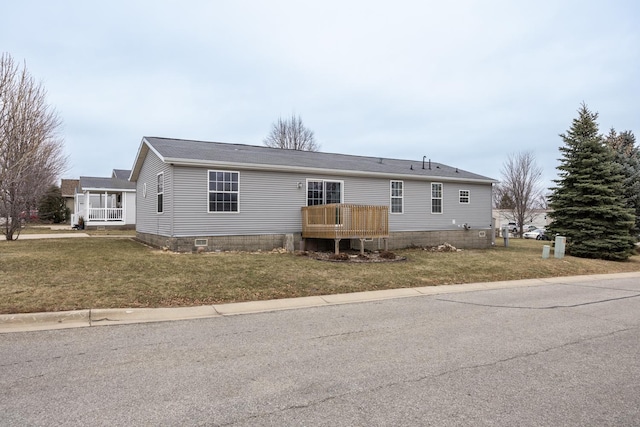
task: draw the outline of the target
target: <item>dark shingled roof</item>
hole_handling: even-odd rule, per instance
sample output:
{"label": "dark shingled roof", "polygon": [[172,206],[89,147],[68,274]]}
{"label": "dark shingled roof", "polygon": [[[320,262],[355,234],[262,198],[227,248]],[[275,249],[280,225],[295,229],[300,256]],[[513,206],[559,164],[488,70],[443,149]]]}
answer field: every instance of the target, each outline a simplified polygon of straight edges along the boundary
{"label": "dark shingled roof", "polygon": [[128,180],[131,173],[131,170],[114,169],[113,172],[112,177],[115,178],[124,180]]}
{"label": "dark shingled roof", "polygon": [[145,143],[167,163],[201,165],[224,164],[251,167],[270,167],[284,170],[301,169],[310,169],[317,173],[321,170],[343,173],[362,173],[373,176],[382,174],[387,175],[407,176],[478,181],[490,183],[497,182],[493,179],[439,163],[421,160],[406,160],[317,152],[293,150],[229,143],[211,142],[151,137],[144,137],[134,168],[133,179],[136,179],[143,159],[146,154]]}
{"label": "dark shingled roof", "polygon": [[76,188],[78,187],[79,181],[78,179],[62,179],[61,182],[61,193],[63,197],[72,197],[74,196],[76,192]]}
{"label": "dark shingled roof", "polygon": [[135,190],[136,186],[135,182],[128,181],[128,180],[114,178],[96,177],[86,177],[80,176],[80,188],[84,190],[89,189],[98,189],[129,190]]}

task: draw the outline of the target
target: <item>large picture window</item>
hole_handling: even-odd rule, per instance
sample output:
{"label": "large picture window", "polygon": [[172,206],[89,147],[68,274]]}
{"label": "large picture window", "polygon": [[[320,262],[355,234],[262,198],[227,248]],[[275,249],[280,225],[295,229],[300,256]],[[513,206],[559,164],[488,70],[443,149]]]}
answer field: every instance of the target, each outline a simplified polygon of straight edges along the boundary
{"label": "large picture window", "polygon": [[239,172],[209,170],[208,172],[209,212],[239,212]]}
{"label": "large picture window", "polygon": [[163,203],[164,187],[164,173],[159,173],[157,176],[157,213],[163,213],[163,209],[164,205]]}
{"label": "large picture window", "polygon": [[390,181],[390,197],[391,213],[403,213],[403,181]]}
{"label": "large picture window", "polygon": [[443,183],[431,183],[431,214],[439,214],[443,213]]}
{"label": "large picture window", "polygon": [[307,206],[312,206],[316,205],[329,204],[342,203],[342,193],[343,181],[314,180],[307,180]]}

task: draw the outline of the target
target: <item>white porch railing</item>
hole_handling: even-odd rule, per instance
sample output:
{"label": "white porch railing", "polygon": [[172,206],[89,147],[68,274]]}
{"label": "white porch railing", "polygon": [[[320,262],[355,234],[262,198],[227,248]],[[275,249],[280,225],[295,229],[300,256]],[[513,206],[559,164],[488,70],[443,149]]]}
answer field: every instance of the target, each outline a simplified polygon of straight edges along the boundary
{"label": "white porch railing", "polygon": [[89,216],[88,221],[122,221],[124,208],[90,208],[89,211]]}

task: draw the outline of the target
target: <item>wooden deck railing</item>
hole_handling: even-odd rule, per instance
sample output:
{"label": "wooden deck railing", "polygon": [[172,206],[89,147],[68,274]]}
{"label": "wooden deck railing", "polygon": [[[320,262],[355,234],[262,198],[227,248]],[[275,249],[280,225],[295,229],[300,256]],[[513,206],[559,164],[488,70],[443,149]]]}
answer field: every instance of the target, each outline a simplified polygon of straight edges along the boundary
{"label": "wooden deck railing", "polygon": [[321,205],[302,207],[302,238],[311,238],[339,239],[346,238],[385,238],[389,237],[388,224],[388,206],[383,206],[340,204]]}

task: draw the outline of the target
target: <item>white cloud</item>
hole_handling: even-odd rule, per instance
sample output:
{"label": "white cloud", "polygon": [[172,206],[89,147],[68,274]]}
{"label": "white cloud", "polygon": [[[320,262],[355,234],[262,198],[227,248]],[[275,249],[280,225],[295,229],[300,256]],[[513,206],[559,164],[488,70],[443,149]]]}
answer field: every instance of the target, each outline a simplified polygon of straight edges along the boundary
{"label": "white cloud", "polygon": [[398,0],[299,2],[291,0],[221,2],[217,1],[117,1],[101,4],[78,1],[46,3],[29,0],[7,4],[2,12],[8,17],[0,30],[3,47],[18,60],[25,59],[32,74],[42,80],[65,123],[65,133],[75,175],[107,174],[112,167],[129,167],[143,134],[260,144],[274,119],[296,112],[315,131],[323,150],[389,157],[418,158],[427,155],[435,160],[496,177],[508,153],[532,149],[552,176],[561,140],[557,135],[568,128],[582,100],[601,114],[601,131],[612,127],[639,131],[637,104],[640,88],[636,75],[640,59],[640,32],[637,28],[638,5],[630,1],[595,2],[546,0],[525,4],[504,0],[446,2]]}

